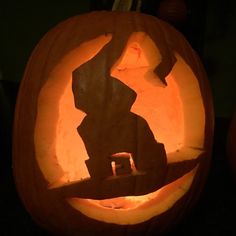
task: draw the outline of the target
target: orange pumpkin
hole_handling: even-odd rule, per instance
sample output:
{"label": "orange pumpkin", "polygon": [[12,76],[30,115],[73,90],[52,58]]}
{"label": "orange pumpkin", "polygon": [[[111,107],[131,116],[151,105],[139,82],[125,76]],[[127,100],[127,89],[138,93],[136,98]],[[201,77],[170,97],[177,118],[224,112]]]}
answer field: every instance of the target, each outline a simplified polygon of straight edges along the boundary
{"label": "orange pumpkin", "polygon": [[194,205],[203,187],[207,174],[210,160],[213,130],[213,116],[211,96],[204,70],[197,56],[181,34],[167,24],[152,16],[131,12],[95,12],[71,18],[49,31],[36,47],[28,63],[20,88],[15,115],[13,155],[13,167],[17,189],[28,211],[38,223],[52,231],[72,235],[79,233],[86,234],[97,233],[121,235],[123,231],[131,233],[143,233],[154,229],[157,234],[167,230],[174,224]]}

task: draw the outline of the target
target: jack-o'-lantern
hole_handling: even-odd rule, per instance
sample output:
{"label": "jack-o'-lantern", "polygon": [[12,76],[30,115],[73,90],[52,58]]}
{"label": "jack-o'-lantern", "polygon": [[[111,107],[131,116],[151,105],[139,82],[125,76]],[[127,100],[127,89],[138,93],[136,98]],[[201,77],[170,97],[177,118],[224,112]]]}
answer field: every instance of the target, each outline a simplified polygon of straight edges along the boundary
{"label": "jack-o'-lantern", "polygon": [[79,232],[83,235],[94,233],[117,234],[150,231],[154,229],[156,233],[161,233],[179,220],[195,203],[204,184],[210,160],[213,128],[213,116],[210,92],[203,68],[198,58],[182,35],[167,24],[154,17],[133,12],[95,12],[72,18],[58,25],[41,40],[29,60],[19,93],[15,116],[13,158],[15,181],[20,195],[28,211],[39,224],[55,232],[73,235]]}

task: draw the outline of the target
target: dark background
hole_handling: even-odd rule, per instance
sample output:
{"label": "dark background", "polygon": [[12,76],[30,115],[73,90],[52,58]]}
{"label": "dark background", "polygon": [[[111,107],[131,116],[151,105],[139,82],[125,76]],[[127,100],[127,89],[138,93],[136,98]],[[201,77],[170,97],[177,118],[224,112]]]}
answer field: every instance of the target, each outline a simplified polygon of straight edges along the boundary
{"label": "dark background", "polygon": [[[180,233],[184,235],[212,235],[216,236],[221,235],[231,236],[236,235],[236,184],[231,175],[226,153],[226,144],[228,128],[235,109],[236,99],[236,62],[235,58],[236,50],[236,1],[232,0],[227,1],[215,0],[186,0],[188,12],[186,21],[176,26],[185,36],[201,58],[207,72],[213,95],[215,114],[215,128],[214,143],[211,167],[204,191],[196,206],[192,211],[169,235],[176,235]],[[49,235],[32,221],[30,216],[25,210],[16,192],[11,167],[11,153],[12,123],[14,115],[14,109],[18,88],[28,59],[34,47],[46,32],[61,21],[75,15],[94,10],[110,10],[113,0],[72,0],[26,1],[9,0],[0,2],[0,190],[0,235],[13,235],[21,233],[25,235]],[[142,12],[156,16],[160,0],[143,0]]]}

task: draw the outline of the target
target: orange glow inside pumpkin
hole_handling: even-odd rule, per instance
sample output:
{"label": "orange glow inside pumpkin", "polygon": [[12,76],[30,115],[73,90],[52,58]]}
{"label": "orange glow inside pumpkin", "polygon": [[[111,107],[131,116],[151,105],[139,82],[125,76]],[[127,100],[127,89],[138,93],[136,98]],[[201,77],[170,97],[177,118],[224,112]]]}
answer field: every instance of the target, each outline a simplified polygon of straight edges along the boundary
{"label": "orange glow inside pumpkin", "polygon": [[[157,47],[148,35],[142,32],[136,32],[131,35],[122,55],[111,69],[111,75],[126,84],[137,93],[137,98],[132,107],[131,111],[145,118],[158,142],[164,143],[169,163],[193,159],[197,158],[202,151],[204,137],[205,115],[200,90],[197,79],[190,68],[179,55],[175,53],[177,61],[171,72],[166,78],[167,86],[163,86],[156,74],[152,70],[159,64],[162,58]],[[39,166],[50,187],[58,187],[67,183],[89,178],[89,174],[84,161],[89,158],[82,140],[77,132],[77,128],[86,114],[75,108],[72,90],[72,71],[93,57],[113,38],[111,34],[100,36],[83,44],[71,51],[53,68],[47,81],[40,91],[38,102],[38,110],[34,136],[36,156]],[[145,207],[147,215],[153,216],[150,206],[160,206],[154,214],[159,214],[166,210],[188,191],[196,171],[194,170],[168,185],[147,196],[131,196],[100,201],[85,199],[69,199],[70,204],[87,216],[101,220],[106,216],[93,216],[97,208],[111,210],[111,204],[121,204],[119,208],[131,210]],[[128,221],[132,224],[146,220],[146,216]],[[114,220],[104,220],[108,222],[119,223]],[[161,196],[162,204],[157,203]],[[119,212],[114,214],[120,218]],[[151,202],[145,205],[144,202]],[[183,188],[180,192],[179,188]]]}
{"label": "orange glow inside pumpkin", "polygon": [[111,70],[111,75],[124,83],[134,90],[137,94],[136,100],[131,109],[132,112],[145,118],[147,121],[157,141],[165,144],[165,149],[167,153],[173,152],[179,149],[183,146],[184,138],[184,127],[182,103],[180,97],[178,86],[175,81],[170,77],[166,78],[168,86],[165,86],[154,72],[155,67],[161,62],[160,52],[151,39],[144,33],[139,32],[132,34],[123,53]]}
{"label": "orange glow inside pumpkin", "polygon": [[108,223],[114,223],[123,225],[140,223],[150,219],[154,216],[159,215],[167,210],[173,206],[175,202],[181,198],[191,186],[193,179],[198,168],[198,166],[191,171],[175,181],[156,191],[145,195],[139,196],[132,196],[122,197],[102,200],[98,200],[75,198],[71,198],[67,200],[73,207],[89,217],[97,220],[101,220]]}

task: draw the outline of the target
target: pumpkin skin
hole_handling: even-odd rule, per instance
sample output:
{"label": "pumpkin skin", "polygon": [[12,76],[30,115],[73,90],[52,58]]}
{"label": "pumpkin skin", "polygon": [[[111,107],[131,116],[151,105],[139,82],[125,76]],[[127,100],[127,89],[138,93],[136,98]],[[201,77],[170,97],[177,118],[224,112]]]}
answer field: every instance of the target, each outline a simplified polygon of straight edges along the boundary
{"label": "pumpkin skin", "polygon": [[[46,34],[35,49],[28,63],[18,96],[15,115],[13,149],[13,167],[16,185],[21,198],[25,206],[35,220],[42,226],[53,232],[68,235],[80,234],[87,235],[96,234],[111,235],[155,233],[160,234],[170,229],[172,225],[178,222],[195,204],[204,185],[210,161],[213,131],[213,111],[210,90],[206,79],[204,70],[197,56],[186,41],[183,36],[166,23],[153,17],[137,13],[105,12],[95,12],[71,18],[57,26]],[[182,129],[183,146],[173,149],[163,137],[167,158],[168,165],[164,159],[159,178],[160,182],[152,184],[145,180],[141,186],[156,186],[155,190],[170,189],[165,194],[155,193],[155,201],[145,200],[145,205],[136,205],[127,210],[110,209],[96,202],[118,197],[146,195],[155,189],[144,189],[137,192],[131,191],[128,187],[120,192],[116,190],[123,188],[125,181],[114,182],[122,187],[112,189],[106,181],[100,181],[99,190],[93,191],[96,184],[89,182],[91,186],[80,184],[73,188],[73,183],[79,180],[82,176],[73,169],[73,175],[63,173],[69,170],[63,170],[63,158],[57,156],[57,151],[63,149],[64,135],[55,133],[57,129],[61,132],[58,121],[61,111],[64,115],[67,106],[63,103],[63,94],[73,90],[74,94],[73,106],[84,112],[75,119],[80,119],[76,123],[74,135],[80,137],[76,129],[83,120],[86,115],[96,112],[89,117],[101,117],[106,121],[118,116],[114,107],[118,107],[122,111],[129,107],[133,113],[145,118],[155,136],[151,119],[144,116],[139,108],[131,98],[120,99],[123,87],[136,94],[138,99],[141,95],[139,83],[129,84],[126,74],[120,74],[128,68],[131,75],[136,67],[143,68],[143,64],[151,68],[152,73],[159,78],[158,82],[151,82],[155,97],[157,87],[154,83],[159,83],[158,87],[171,87],[171,75],[173,68],[177,64],[174,74],[181,81],[172,87],[180,86],[179,92],[183,98],[178,108],[183,106]],[[84,92],[95,98],[91,101],[76,105],[79,101],[76,97],[80,95],[80,86],[76,87],[77,77],[90,78],[91,83],[85,83],[89,88]],[[191,93],[195,93],[191,86],[184,87],[188,82],[188,78],[181,74],[182,66],[192,77],[198,91],[196,110],[191,101]],[[111,90],[104,90],[113,95],[107,98],[102,86],[97,90],[96,77],[100,78],[100,74],[105,75],[111,82],[100,80]],[[136,57],[140,53],[145,56],[138,61],[127,56],[130,49],[134,49]],[[195,116],[199,113],[200,128],[194,129],[198,121]],[[158,204],[158,213],[148,213]],[[195,146],[189,151],[180,151],[191,145]],[[165,206],[159,203],[159,199],[167,202]],[[180,193],[177,186],[187,189]],[[92,150],[85,145],[84,152]],[[71,165],[81,165],[85,160]],[[100,98],[107,104],[99,103]],[[160,99],[158,104],[166,103]],[[142,68],[134,77],[141,73]],[[167,120],[170,124],[171,115]],[[123,218],[129,218],[128,223]],[[152,57],[152,50],[156,53]],[[141,215],[135,218],[134,214]],[[70,79],[59,80],[66,77]],[[73,89],[71,87],[73,76]],[[113,97],[118,99],[113,102]],[[116,218],[121,218],[117,223]],[[142,215],[148,215],[144,219]],[[180,197],[171,196],[175,194]],[[140,86],[145,87],[145,83]]]}

